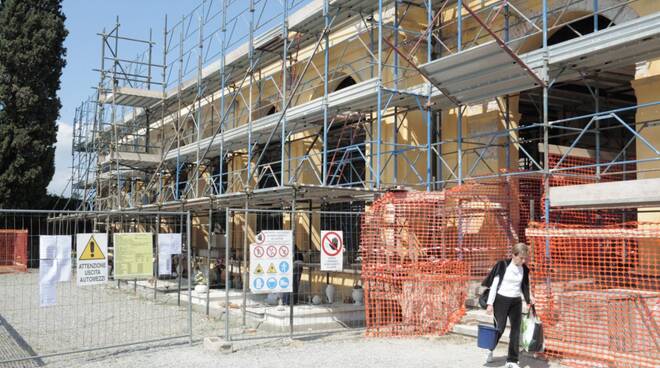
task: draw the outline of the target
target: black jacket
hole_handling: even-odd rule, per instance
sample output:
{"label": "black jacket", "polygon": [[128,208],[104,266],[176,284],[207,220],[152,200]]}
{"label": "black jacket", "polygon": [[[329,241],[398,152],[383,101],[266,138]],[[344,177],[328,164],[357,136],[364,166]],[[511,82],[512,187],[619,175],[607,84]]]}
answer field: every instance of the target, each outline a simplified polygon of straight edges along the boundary
{"label": "black jacket", "polygon": [[[490,288],[492,285],[495,277],[499,275],[500,284],[498,285],[498,289],[504,277],[507,268],[511,262],[511,259],[504,260],[498,261],[487,276],[482,283],[482,286]],[[523,264],[523,279],[521,285],[521,290],[525,300],[528,304],[530,303],[529,274],[529,269],[526,264]]]}

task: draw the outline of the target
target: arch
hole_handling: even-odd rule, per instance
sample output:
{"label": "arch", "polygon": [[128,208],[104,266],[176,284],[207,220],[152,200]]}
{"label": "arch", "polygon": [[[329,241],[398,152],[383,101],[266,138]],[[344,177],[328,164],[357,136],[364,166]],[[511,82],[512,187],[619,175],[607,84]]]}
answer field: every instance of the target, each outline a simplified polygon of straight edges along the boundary
{"label": "arch", "polygon": [[[556,11],[557,14],[549,14],[548,18],[549,30],[549,39],[560,29],[576,20],[583,18],[592,20],[593,11],[593,0],[579,0],[572,3],[565,12],[561,11]],[[517,53],[522,53],[537,49],[542,46],[542,35],[532,25],[524,21],[510,28],[510,36],[512,40],[520,39],[521,45]],[[599,0],[599,9],[609,9],[600,13],[600,17],[607,19],[616,24],[618,24],[638,18],[640,16],[630,5],[624,5],[618,0]],[[541,20],[538,18],[537,25],[540,27]],[[540,18],[541,14],[539,9],[538,16]]]}
{"label": "arch", "polygon": [[346,77],[340,81],[334,89],[334,91],[338,91],[354,85],[358,83],[350,76],[348,76]]}
{"label": "arch", "polygon": [[[349,87],[358,83],[362,80],[356,75],[350,75],[338,72],[333,74],[335,75],[330,74],[331,79],[328,82],[328,93],[336,92],[337,91]],[[323,96],[324,90],[323,83],[319,87],[314,88],[311,100],[318,98]]]}
{"label": "arch", "polygon": [[[592,92],[580,81],[561,81],[553,86],[549,102],[549,108],[550,120],[572,116],[580,116],[595,111],[594,98]],[[604,105],[609,105],[609,109],[628,106],[636,104],[636,98],[630,82],[635,78],[635,65],[631,65],[610,70],[602,70],[598,72],[598,81],[593,80],[589,83],[600,84],[599,101]],[[548,45],[554,45],[594,32],[594,22],[593,15],[586,17],[589,13],[581,11],[567,14],[564,19],[573,19],[573,22],[566,22],[560,27],[553,29],[548,38]],[[541,121],[540,112],[534,105],[533,101],[541,95],[540,88],[521,92],[518,98],[519,125],[523,126]],[[601,138],[601,150],[619,150],[627,140],[615,135],[617,130],[603,131]],[[550,137],[550,144],[569,145],[573,143],[571,134],[564,134],[557,137]],[[598,15],[598,30],[616,23],[605,15]],[[520,133],[520,138],[532,142],[538,139],[537,132],[528,130]],[[535,144],[530,144],[524,148],[538,160],[542,160],[542,155]],[[591,149],[593,136],[585,136],[577,143],[577,147]],[[575,128],[582,128],[585,121],[575,120],[566,124]],[[603,120],[602,126],[609,123]],[[593,78],[588,75],[582,78]],[[626,120],[635,118],[630,116]]]}

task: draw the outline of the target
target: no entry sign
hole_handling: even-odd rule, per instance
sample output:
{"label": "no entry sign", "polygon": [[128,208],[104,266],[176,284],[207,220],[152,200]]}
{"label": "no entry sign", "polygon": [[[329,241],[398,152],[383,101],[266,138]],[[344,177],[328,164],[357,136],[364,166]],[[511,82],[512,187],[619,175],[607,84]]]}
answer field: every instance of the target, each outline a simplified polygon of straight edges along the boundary
{"label": "no entry sign", "polygon": [[343,235],[343,231],[321,231],[321,271],[343,271],[343,254],[344,248]]}

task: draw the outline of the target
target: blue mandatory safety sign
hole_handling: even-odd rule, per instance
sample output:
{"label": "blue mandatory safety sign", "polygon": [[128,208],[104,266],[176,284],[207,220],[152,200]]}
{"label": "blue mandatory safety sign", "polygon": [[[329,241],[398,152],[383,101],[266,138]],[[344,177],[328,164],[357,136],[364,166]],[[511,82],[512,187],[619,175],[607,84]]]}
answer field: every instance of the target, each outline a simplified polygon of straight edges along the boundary
{"label": "blue mandatory safety sign", "polygon": [[289,284],[289,279],[286,277],[282,277],[280,280],[279,285],[280,283],[280,288],[284,289],[288,288]]}
{"label": "blue mandatory safety sign", "polygon": [[263,278],[258,277],[260,278],[255,278],[253,282],[253,287],[257,290],[259,290],[263,288],[264,286],[264,282]]}
{"label": "blue mandatory safety sign", "polygon": [[275,289],[277,286],[277,280],[274,278],[272,277],[267,280],[267,287],[270,289]]}
{"label": "blue mandatory safety sign", "polygon": [[279,268],[280,272],[284,273],[288,272],[288,271],[290,267],[288,262],[286,261],[282,261],[281,263],[280,261]]}

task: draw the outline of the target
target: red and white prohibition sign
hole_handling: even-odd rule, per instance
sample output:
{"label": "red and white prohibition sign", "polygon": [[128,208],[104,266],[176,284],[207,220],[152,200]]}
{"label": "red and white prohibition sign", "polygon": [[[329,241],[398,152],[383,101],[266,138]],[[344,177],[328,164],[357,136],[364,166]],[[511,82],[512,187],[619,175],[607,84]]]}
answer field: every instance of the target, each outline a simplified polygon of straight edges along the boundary
{"label": "red and white prohibition sign", "polygon": [[322,239],[321,243],[322,251],[327,255],[331,257],[336,256],[342,252],[343,248],[343,240],[341,235],[334,231],[330,231],[325,233]]}

